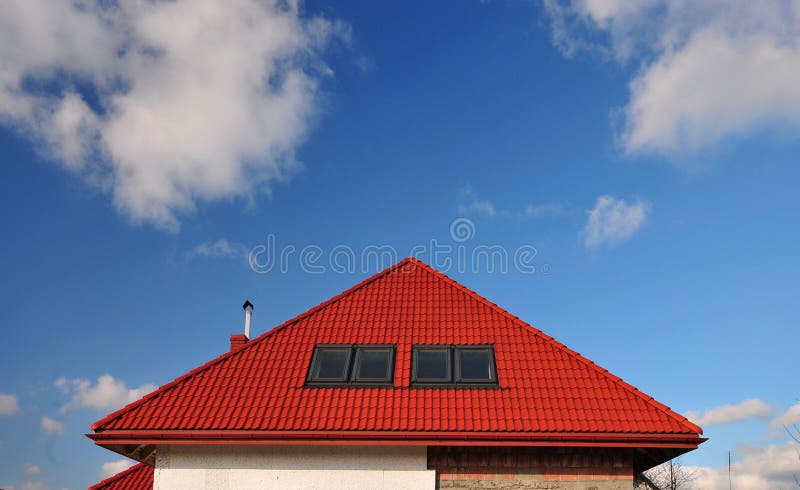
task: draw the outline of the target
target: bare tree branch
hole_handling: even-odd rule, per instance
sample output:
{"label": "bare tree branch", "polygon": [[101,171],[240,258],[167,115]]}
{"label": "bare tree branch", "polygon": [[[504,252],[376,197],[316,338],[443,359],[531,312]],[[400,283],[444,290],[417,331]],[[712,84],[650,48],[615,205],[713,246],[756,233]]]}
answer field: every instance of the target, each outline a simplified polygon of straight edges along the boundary
{"label": "bare tree branch", "polygon": [[[787,425],[784,425],[784,428],[791,438],[796,442],[800,443],[800,427],[796,424],[792,424],[791,426]],[[800,480],[797,475],[794,474],[792,475],[797,487],[800,488]],[[798,454],[798,458],[800,458],[800,448],[797,449]]]}
{"label": "bare tree branch", "polygon": [[636,490],[690,490],[691,484],[697,477],[696,473],[682,466],[679,460],[674,459],[647,471],[637,477]]}

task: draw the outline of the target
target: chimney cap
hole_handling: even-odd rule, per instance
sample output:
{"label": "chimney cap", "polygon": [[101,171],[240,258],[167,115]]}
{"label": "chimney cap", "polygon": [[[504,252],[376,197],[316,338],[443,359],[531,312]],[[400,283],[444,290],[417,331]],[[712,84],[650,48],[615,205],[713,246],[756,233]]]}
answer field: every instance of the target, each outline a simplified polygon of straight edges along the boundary
{"label": "chimney cap", "polygon": [[249,307],[252,311],[254,309],[254,305],[248,300],[246,300],[244,304],[242,306],[243,310],[247,310]]}

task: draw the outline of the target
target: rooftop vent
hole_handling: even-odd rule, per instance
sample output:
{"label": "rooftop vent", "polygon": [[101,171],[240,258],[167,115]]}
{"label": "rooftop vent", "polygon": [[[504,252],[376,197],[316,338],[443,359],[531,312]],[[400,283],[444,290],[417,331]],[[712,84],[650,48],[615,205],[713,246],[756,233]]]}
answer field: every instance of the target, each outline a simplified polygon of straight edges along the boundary
{"label": "rooftop vent", "polygon": [[245,337],[250,338],[250,331],[252,314],[254,307],[252,303],[248,299],[242,306],[245,313],[245,329],[244,333]]}
{"label": "rooftop vent", "polygon": [[254,308],[253,304],[248,300],[241,306],[245,312],[245,321],[244,334],[233,334],[230,338],[230,350],[232,351],[237,350],[245,345],[249,340],[252,315]]}

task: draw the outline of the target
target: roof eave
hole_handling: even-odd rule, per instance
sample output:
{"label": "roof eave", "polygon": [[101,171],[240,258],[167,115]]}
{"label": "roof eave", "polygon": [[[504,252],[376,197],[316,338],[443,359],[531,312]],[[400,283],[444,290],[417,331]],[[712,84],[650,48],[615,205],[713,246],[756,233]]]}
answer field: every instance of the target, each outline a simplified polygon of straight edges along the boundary
{"label": "roof eave", "polygon": [[382,446],[399,445],[508,446],[568,446],[601,447],[653,447],[694,449],[707,439],[695,434],[601,433],[461,432],[369,431],[261,431],[239,430],[178,430],[138,431],[112,430],[86,435],[100,446],[125,444],[140,445],[148,444],[169,445],[372,445]]}

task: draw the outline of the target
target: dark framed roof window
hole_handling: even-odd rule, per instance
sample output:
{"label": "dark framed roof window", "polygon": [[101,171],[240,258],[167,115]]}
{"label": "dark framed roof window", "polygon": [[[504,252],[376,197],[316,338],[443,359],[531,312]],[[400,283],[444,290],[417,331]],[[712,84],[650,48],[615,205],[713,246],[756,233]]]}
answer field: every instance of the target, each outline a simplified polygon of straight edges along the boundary
{"label": "dark framed roof window", "polygon": [[395,349],[394,345],[359,345],[319,344],[315,346],[305,385],[312,386],[336,386],[343,387],[356,385],[369,386],[377,385],[384,386],[393,384]]}
{"label": "dark framed roof window", "polygon": [[456,383],[492,383],[496,382],[495,365],[493,355],[493,351],[491,346],[459,346],[455,348]]}
{"label": "dark framed roof window", "polygon": [[451,350],[450,346],[414,346],[412,356],[412,382],[424,384],[429,383],[433,384],[438,383],[452,383],[452,369]]}
{"label": "dark framed roof window", "polygon": [[394,346],[378,345],[371,346],[357,346],[356,351],[355,364],[353,378],[353,382],[358,383],[390,383],[393,381],[394,353]]}
{"label": "dark framed roof window", "polygon": [[352,350],[352,346],[348,345],[316,345],[314,353],[312,363],[307,380],[310,382],[322,382],[345,383],[349,380],[350,362]]}
{"label": "dark framed roof window", "polygon": [[412,351],[412,385],[421,386],[463,387],[492,386],[497,386],[497,378],[493,347],[489,345],[415,345]]}

